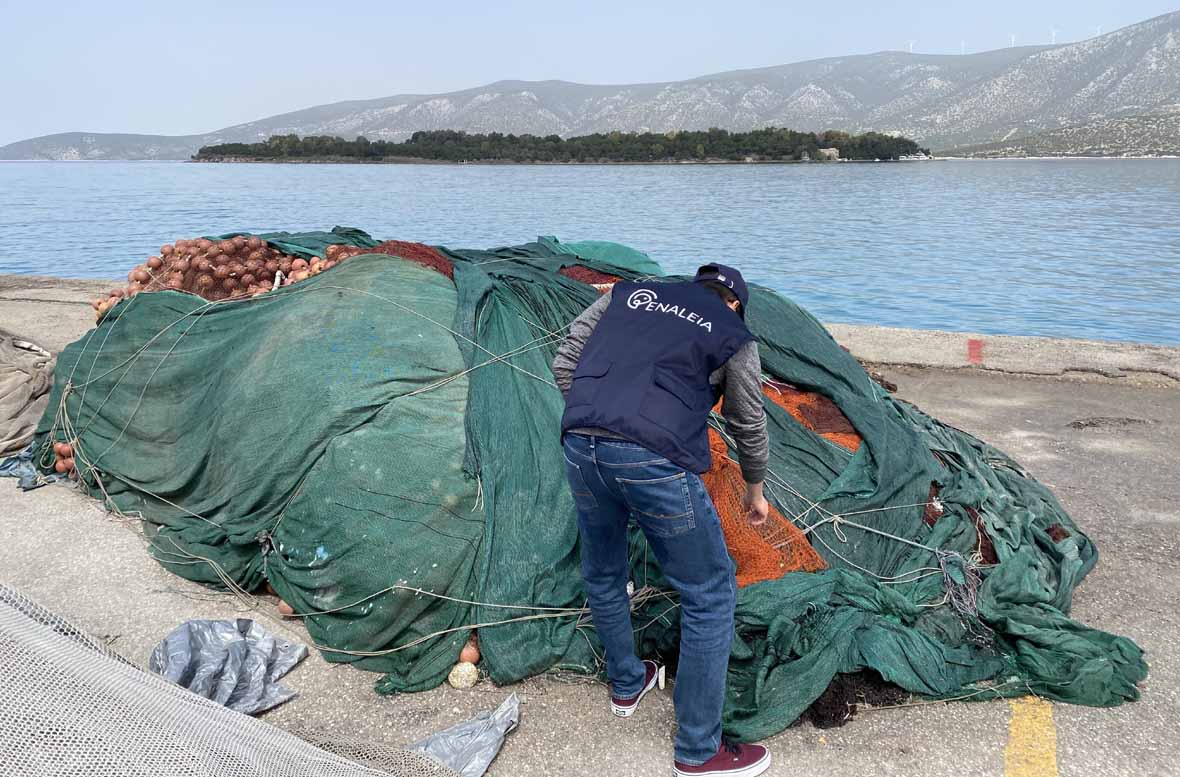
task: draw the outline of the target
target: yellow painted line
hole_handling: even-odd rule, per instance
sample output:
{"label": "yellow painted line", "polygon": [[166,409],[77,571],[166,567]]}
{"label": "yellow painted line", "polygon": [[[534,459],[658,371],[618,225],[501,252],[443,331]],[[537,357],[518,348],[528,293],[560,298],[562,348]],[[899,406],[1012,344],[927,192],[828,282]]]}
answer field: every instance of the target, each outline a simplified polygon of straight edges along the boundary
{"label": "yellow painted line", "polygon": [[1052,704],[1036,697],[1025,697],[1010,700],[1011,715],[1008,741],[1005,752],[1005,777],[1057,777],[1057,733],[1054,721]]}

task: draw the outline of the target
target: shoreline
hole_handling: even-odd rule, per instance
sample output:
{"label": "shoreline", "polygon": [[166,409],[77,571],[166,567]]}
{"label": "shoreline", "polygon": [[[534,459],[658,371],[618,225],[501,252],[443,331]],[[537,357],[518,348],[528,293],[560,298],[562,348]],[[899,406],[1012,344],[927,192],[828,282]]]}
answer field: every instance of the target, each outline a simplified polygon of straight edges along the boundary
{"label": "shoreline", "polygon": [[859,163],[863,164],[938,161],[934,159],[922,160],[865,160],[857,159],[821,160],[733,160],[719,159],[685,160],[611,161],[607,160],[587,161],[520,161],[497,159],[456,161],[405,157],[391,157],[376,159],[360,159],[348,157],[318,157],[276,159],[252,157],[220,157],[216,158],[178,160],[186,163],[203,164],[336,164],[379,165],[386,164],[399,165],[502,166],[685,166],[708,165],[790,165]]}
{"label": "shoreline", "polygon": [[197,160],[192,158],[132,159],[108,158],[82,159],[0,159],[0,164],[73,163],[127,163],[232,164],[367,164],[450,165],[454,166],[487,165],[523,166],[536,165],[569,166],[687,166],[710,165],[762,165],[839,164],[855,163],[860,164],[920,162],[971,162],[1040,161],[1155,161],[1180,159],[1180,154],[1126,155],[1097,156],[1093,155],[1017,156],[996,156],[978,157],[949,155],[932,155],[927,160],[812,160],[805,162],[798,160],[714,160],[558,162],[552,161],[518,162],[506,160],[475,160],[463,162],[409,158],[395,158],[375,160],[356,160],[345,158],[319,159],[296,159],[226,158]]}
{"label": "shoreline", "polygon": [[[1180,389],[1180,346],[1143,343],[915,329],[859,324],[822,322],[835,339],[860,361],[876,366],[990,371],[1000,373],[1087,381],[1106,380]],[[103,294],[117,281],[0,273],[0,320],[10,329],[55,353],[79,338],[94,325],[90,301]]]}
{"label": "shoreline", "polygon": [[1157,155],[1116,155],[1107,156],[1085,155],[1064,155],[1042,156],[1023,155],[1003,156],[989,156],[984,157],[946,155],[935,157],[941,161],[1045,161],[1060,160],[1064,161],[1077,160],[1169,160],[1180,159],[1180,154],[1172,155],[1155,154]]}

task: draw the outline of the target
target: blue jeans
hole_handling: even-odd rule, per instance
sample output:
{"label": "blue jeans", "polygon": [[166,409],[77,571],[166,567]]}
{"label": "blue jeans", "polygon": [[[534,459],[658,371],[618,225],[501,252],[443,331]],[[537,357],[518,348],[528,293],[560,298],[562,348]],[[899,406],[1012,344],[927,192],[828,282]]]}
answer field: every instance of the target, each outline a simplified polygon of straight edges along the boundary
{"label": "blue jeans", "polygon": [[630,698],[642,689],[646,670],[636,654],[627,587],[630,571],[628,560],[628,525],[632,517],[644,533],[665,577],[680,594],[681,643],[674,695],[678,727],[675,745],[676,760],[696,766],[712,757],[720,747],[722,710],[733,631],[736,594],[735,566],[728,553],[717,514],[700,478],[634,442],[566,433],[563,442],[567,476],[577,508],[583,576],[596,631],[606,651],[608,677],[615,697]]}

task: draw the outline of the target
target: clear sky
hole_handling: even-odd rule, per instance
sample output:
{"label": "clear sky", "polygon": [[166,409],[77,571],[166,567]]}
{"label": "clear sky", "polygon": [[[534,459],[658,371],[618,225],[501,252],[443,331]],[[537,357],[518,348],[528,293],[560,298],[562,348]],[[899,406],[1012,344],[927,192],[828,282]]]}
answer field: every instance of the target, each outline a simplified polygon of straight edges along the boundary
{"label": "clear sky", "polygon": [[754,1],[499,0],[438,2],[387,0],[186,2],[0,0],[0,144],[38,135],[72,130],[177,134],[204,132],[278,113],[340,100],[456,90],[508,78],[610,83],[676,80],[722,71],[890,49],[950,54],[1003,48],[1015,34],[1017,44],[1048,43],[1055,28],[1058,42],[1077,41],[1177,9],[1180,0],[1015,0],[896,2],[849,0],[831,3]]}

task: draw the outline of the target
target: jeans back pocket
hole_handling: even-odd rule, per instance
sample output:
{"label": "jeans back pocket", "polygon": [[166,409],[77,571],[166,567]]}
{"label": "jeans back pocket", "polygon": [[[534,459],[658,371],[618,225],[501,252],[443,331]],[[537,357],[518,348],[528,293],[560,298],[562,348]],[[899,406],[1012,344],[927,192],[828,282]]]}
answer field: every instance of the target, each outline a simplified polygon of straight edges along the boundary
{"label": "jeans back pocket", "polygon": [[645,531],[651,531],[659,536],[672,537],[695,529],[695,516],[689,491],[686,471],[681,470],[675,474],[656,478],[637,479],[616,477],[626,504]]}
{"label": "jeans back pocket", "polygon": [[584,512],[596,510],[598,506],[597,501],[587,485],[580,466],[571,460],[563,450],[563,458],[565,462],[567,479],[577,510]]}

